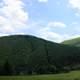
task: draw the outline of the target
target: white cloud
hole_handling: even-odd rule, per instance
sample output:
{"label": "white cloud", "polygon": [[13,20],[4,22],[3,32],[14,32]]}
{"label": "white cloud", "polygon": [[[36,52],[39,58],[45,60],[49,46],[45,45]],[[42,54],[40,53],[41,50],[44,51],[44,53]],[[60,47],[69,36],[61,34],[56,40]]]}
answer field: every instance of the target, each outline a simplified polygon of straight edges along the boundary
{"label": "white cloud", "polygon": [[63,41],[69,38],[69,36],[65,34],[62,34],[64,35],[51,31],[51,27],[46,27],[41,29],[37,32],[38,34],[38,36],[44,39],[49,40],[54,42],[58,42],[58,43]]}
{"label": "white cloud", "polygon": [[8,36],[10,34],[4,34],[6,33],[2,34],[4,33],[0,33],[0,37],[3,36]]}
{"label": "white cloud", "polygon": [[57,43],[64,41],[66,36],[67,35],[61,35],[57,33],[48,31],[46,31],[42,33],[41,31],[40,37],[45,39],[48,40],[55,42],[59,42]]}
{"label": "white cloud", "polygon": [[77,10],[77,13],[74,15],[79,16],[80,16],[80,0],[69,0],[70,7]]}
{"label": "white cloud", "polygon": [[80,10],[80,0],[69,0],[69,4],[70,3],[72,8],[75,8]]}
{"label": "white cloud", "polygon": [[43,3],[47,3],[49,1],[47,0],[38,0],[38,2]]}
{"label": "white cloud", "polygon": [[28,13],[24,11],[23,7],[24,7],[25,4],[21,1],[23,0],[2,0],[2,3],[0,4],[2,4],[0,8],[0,31],[3,31],[3,34],[5,32],[6,33],[11,32],[15,32],[22,28],[25,28],[27,24],[28,18]]}
{"label": "white cloud", "polygon": [[62,22],[58,21],[50,21],[52,22],[48,22],[47,26],[46,24],[44,28],[44,26],[41,28],[36,32],[38,37],[40,37],[44,39],[56,42],[60,42],[64,41],[64,40],[69,38],[70,37],[66,34],[62,34],[54,32],[52,29],[59,28],[65,28],[67,25]]}
{"label": "white cloud", "polygon": [[62,28],[66,27],[66,24],[63,23],[58,21],[52,21],[54,22],[50,22],[49,21],[48,26],[53,27],[62,27]]}
{"label": "white cloud", "polygon": [[69,34],[62,34],[51,31],[50,28],[43,28],[45,29],[40,29],[42,30],[38,31],[38,37],[40,37],[47,40],[59,43],[66,40],[73,39],[79,37],[80,37],[80,34],[71,35]]}

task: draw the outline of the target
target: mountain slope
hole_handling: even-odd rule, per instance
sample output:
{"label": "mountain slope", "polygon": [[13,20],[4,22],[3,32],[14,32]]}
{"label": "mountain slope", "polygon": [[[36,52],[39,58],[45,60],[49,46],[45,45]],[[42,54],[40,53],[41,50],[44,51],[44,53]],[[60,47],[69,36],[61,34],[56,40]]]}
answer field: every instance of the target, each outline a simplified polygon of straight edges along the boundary
{"label": "mountain slope", "polygon": [[53,70],[57,69],[58,71],[62,70],[59,68],[63,68],[64,66],[68,66],[75,65],[80,63],[80,52],[79,48],[78,48],[74,46],[67,45],[55,43],[49,41],[43,40],[43,39],[28,35],[11,35],[13,36],[9,36],[1,37],[0,40],[0,66],[4,67],[6,63],[8,63],[8,67],[10,63],[13,67],[12,69],[14,69],[15,73],[19,73],[22,72],[26,74],[26,73],[30,73],[34,72],[39,73],[51,73],[52,71],[52,73],[56,72]]}
{"label": "mountain slope", "polygon": [[63,43],[62,41],[62,44],[66,44],[75,46],[80,47],[80,38],[75,38],[73,39],[64,41]]}

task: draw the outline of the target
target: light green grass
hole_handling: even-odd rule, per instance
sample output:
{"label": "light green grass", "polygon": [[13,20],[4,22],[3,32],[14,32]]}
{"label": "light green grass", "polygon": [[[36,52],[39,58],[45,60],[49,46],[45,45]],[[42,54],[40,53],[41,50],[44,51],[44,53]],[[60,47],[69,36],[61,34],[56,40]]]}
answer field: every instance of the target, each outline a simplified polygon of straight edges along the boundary
{"label": "light green grass", "polygon": [[45,75],[40,75],[26,76],[0,76],[0,80],[80,80],[80,71],[73,71],[69,73],[59,74]]}

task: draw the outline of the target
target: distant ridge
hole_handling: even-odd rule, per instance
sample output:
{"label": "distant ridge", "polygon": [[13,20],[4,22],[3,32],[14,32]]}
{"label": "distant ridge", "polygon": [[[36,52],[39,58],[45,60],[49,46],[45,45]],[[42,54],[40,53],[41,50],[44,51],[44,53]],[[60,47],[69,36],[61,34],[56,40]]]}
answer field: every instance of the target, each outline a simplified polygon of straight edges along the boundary
{"label": "distant ridge", "polygon": [[72,39],[69,40],[65,40],[64,42],[61,43],[64,44],[71,45],[75,46],[80,47],[80,37]]}

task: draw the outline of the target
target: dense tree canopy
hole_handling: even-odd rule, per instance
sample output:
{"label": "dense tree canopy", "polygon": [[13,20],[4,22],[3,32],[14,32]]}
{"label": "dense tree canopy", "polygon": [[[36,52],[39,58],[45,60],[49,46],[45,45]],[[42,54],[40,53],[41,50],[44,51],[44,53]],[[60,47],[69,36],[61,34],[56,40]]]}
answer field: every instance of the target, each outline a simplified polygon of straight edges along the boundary
{"label": "dense tree canopy", "polygon": [[80,49],[77,47],[70,45],[60,44],[52,42],[45,40],[43,40],[43,39],[28,35],[12,35],[14,36],[10,36],[2,37],[0,39],[0,65],[1,69],[0,70],[0,74],[2,74],[2,69],[5,72],[6,71],[11,74],[16,74],[14,75],[23,74],[45,74],[54,73],[58,73],[66,71],[67,72],[72,69],[76,69],[75,67],[79,66],[80,62]]}

